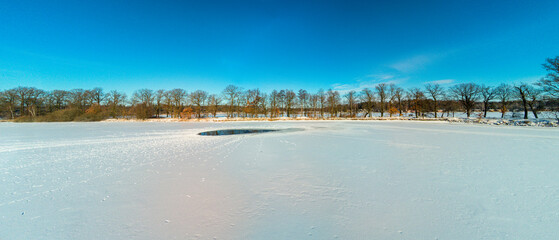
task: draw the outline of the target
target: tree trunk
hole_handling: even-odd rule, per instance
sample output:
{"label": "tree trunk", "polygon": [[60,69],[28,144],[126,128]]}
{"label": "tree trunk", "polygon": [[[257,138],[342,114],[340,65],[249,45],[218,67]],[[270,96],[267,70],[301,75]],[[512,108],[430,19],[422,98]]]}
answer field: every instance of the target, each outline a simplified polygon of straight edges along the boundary
{"label": "tree trunk", "polygon": [[528,113],[527,102],[525,98],[523,98],[522,101],[523,101],[524,113],[524,119],[528,119]]}
{"label": "tree trunk", "polygon": [[529,105],[530,109],[531,110],[533,114],[536,119],[538,118],[537,111],[534,109],[533,104],[530,103]]}
{"label": "tree trunk", "polygon": [[24,104],[23,99],[20,105],[20,116],[24,116],[23,115],[25,111],[24,110]]}
{"label": "tree trunk", "polygon": [[437,101],[435,98],[434,102],[435,106],[434,113],[434,117],[437,118]]}

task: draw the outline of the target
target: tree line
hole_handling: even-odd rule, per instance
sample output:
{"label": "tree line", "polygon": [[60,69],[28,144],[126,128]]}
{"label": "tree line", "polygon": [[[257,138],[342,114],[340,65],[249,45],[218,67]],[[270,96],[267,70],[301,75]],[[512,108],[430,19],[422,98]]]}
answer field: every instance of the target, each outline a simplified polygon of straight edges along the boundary
{"label": "tree line", "polygon": [[312,118],[371,118],[374,112],[379,113],[381,117],[405,116],[422,117],[449,117],[462,110],[469,118],[474,111],[481,111],[480,117],[486,117],[489,110],[499,110],[503,118],[508,111],[523,111],[523,117],[527,119],[530,111],[536,119],[541,111],[559,111],[559,57],[548,58],[543,65],[548,74],[535,84],[523,83],[511,85],[503,83],[497,86],[489,86],[472,83],[460,83],[447,88],[439,84],[426,84],[422,88],[416,87],[404,89],[394,84],[380,83],[372,88],[365,88],[358,91],[353,90],[342,92],[330,89],[312,93],[302,89],[295,91],[290,89],[276,90],[267,93],[256,89],[245,89],[231,84],[218,94],[211,94],[203,90],[188,91],[184,89],[161,90],[142,89],[136,90],[131,96],[116,90],[106,92],[101,88],[46,91],[32,87],[18,87],[0,91],[0,117],[7,119],[13,119],[17,121],[95,121],[111,118],[136,118],[140,119],[165,117],[184,118],[198,118],[215,117],[222,112],[229,118],[237,117],[250,118],[270,118],[302,116]]}

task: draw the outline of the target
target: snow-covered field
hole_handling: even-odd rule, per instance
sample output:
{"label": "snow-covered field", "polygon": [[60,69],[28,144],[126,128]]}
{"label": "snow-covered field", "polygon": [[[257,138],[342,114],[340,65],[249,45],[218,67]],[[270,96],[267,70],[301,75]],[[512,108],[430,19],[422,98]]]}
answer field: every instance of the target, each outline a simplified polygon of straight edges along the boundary
{"label": "snow-covered field", "polygon": [[[283,121],[279,122],[168,123],[136,122],[0,124],[0,239],[338,239],[557,239],[559,232],[559,129],[454,124],[445,122],[382,121]],[[232,128],[268,128],[297,130],[249,135],[217,136],[197,136],[199,131]]]}

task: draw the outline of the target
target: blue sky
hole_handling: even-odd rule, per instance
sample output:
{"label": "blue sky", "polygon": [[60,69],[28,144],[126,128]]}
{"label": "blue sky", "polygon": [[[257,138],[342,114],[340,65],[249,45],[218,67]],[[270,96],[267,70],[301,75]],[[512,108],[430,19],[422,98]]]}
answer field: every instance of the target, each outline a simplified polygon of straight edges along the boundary
{"label": "blue sky", "polygon": [[259,88],[263,90],[303,88],[312,91],[331,88],[343,91],[373,86],[380,82],[391,82],[407,88],[423,86],[427,82],[438,82],[447,86],[455,83],[472,82],[494,85],[503,82],[531,82],[545,75],[541,65],[547,58],[559,55],[559,1],[248,1],[0,1],[0,90],[20,85],[38,87],[46,90],[102,87],[107,90],[116,89],[128,92],[141,88],[161,89],[182,88],[192,91],[200,89],[219,93],[228,83],[247,88]]}

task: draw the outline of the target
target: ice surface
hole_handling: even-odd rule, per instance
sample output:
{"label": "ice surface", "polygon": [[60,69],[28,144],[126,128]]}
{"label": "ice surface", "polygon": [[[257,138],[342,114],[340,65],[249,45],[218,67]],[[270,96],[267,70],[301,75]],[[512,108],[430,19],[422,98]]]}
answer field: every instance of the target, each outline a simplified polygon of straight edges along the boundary
{"label": "ice surface", "polygon": [[[287,121],[283,122],[165,123],[118,122],[102,123],[36,123],[26,124],[0,123],[0,240],[18,239],[557,239],[559,232],[559,132],[556,128],[532,128],[455,124],[443,122],[377,121]],[[196,135],[202,131],[234,128],[284,129],[299,128],[305,131],[289,131],[258,134],[207,137]]]}

